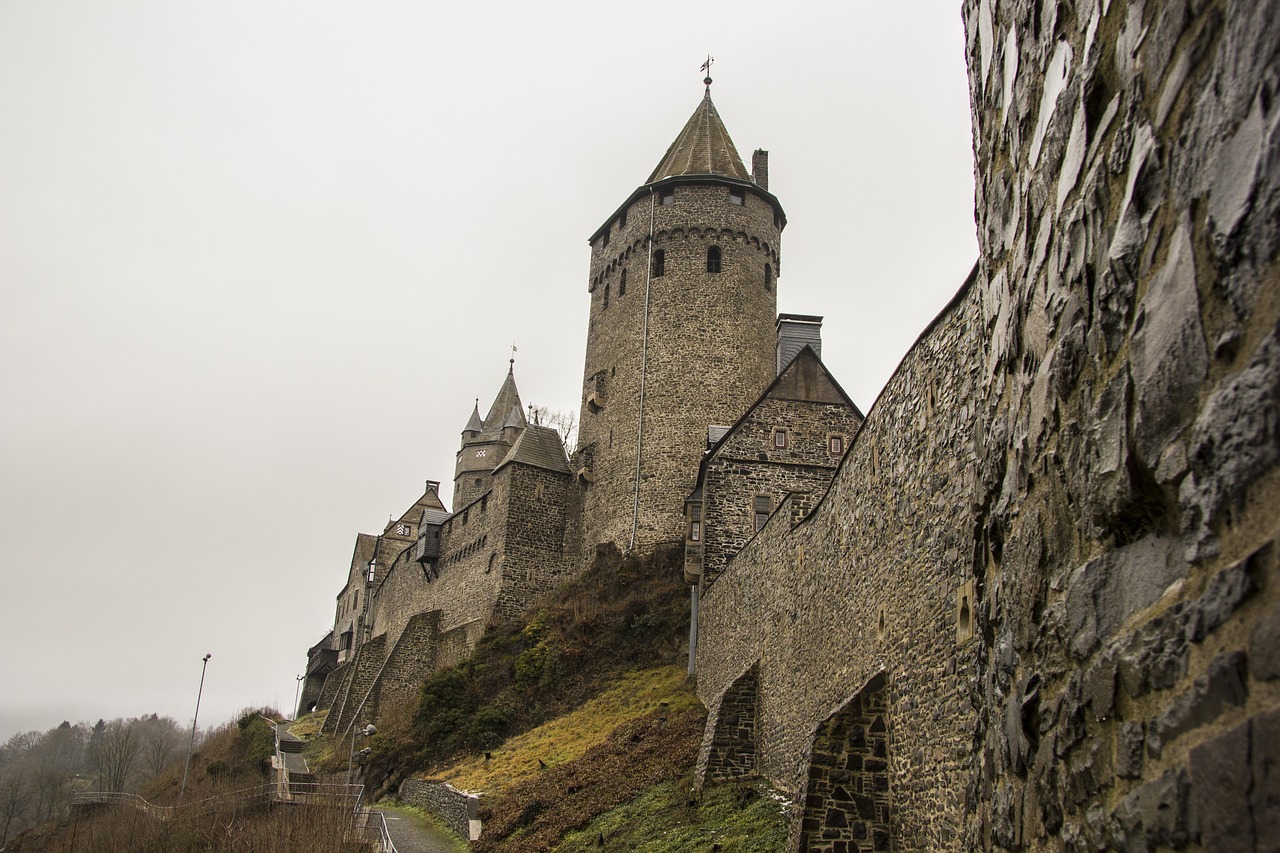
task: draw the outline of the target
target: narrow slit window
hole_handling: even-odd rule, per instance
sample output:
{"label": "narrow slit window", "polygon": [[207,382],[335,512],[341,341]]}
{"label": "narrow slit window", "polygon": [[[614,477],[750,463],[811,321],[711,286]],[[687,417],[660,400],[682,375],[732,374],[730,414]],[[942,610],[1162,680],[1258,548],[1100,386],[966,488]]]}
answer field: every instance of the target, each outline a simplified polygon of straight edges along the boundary
{"label": "narrow slit window", "polygon": [[627,282],[627,272],[625,269],[621,271],[619,282],[618,296],[621,297],[625,295]]}
{"label": "narrow slit window", "polygon": [[610,301],[610,284],[606,282],[605,287],[603,293],[603,309],[608,309]]}
{"label": "narrow slit window", "polygon": [[694,542],[700,541],[701,527],[701,522],[697,521],[690,522],[689,535],[689,541]]}
{"label": "narrow slit window", "polygon": [[652,273],[653,277],[660,277],[665,275],[665,250],[656,250],[653,255],[653,261],[652,263],[653,269]]}
{"label": "narrow slit window", "polygon": [[764,288],[766,292],[773,290],[773,273],[771,265],[765,263],[764,270]]}
{"label": "narrow slit window", "polygon": [[708,248],[706,265],[708,273],[719,273],[721,270],[721,250],[717,247],[713,247]]}

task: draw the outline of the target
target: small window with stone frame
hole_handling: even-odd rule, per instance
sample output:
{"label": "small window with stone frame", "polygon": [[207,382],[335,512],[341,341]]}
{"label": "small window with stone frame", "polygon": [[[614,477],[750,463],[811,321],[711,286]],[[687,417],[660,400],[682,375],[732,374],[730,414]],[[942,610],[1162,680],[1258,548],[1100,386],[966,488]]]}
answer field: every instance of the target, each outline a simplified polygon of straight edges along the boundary
{"label": "small window with stone frame", "polygon": [[773,500],[771,496],[765,495],[758,495],[753,500],[753,528],[755,532],[759,532],[765,525],[773,510]]}
{"label": "small window with stone frame", "polygon": [[828,450],[829,454],[837,457],[843,455],[845,447],[845,437],[841,434],[832,434],[828,436]]}
{"label": "small window with stone frame", "polygon": [[734,187],[729,188],[729,202],[734,205],[742,206],[745,202],[745,192],[744,188]]}
{"label": "small window with stone frame", "polygon": [[789,431],[784,428],[775,428],[772,433],[772,447],[775,449],[786,449],[789,445]]}
{"label": "small window with stone frame", "polygon": [[652,277],[661,277],[665,275],[665,250],[658,249],[654,251],[652,263]]}
{"label": "small window with stone frame", "polygon": [[713,246],[708,249],[707,254],[706,268],[708,273],[718,273],[721,271],[722,261],[721,251],[719,247]]}
{"label": "small window with stone frame", "polygon": [[674,203],[674,187],[669,187],[662,190],[660,194],[660,204],[663,206],[672,206]]}

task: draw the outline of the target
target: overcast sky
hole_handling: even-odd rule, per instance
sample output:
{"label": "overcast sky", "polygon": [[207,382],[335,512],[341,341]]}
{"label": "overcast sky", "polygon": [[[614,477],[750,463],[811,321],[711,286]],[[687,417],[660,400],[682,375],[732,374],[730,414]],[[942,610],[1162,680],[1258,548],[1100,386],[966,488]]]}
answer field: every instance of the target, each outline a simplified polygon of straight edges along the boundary
{"label": "overcast sky", "polygon": [[741,154],[770,150],[770,186],[787,211],[779,310],[824,315],[824,360],[864,411],[919,332],[958,288],[976,257],[968,96],[959,0],[692,3],[236,2],[0,0],[0,539],[6,647],[0,658],[0,737],[62,721],[159,712],[190,724],[203,654],[212,652],[200,720],[214,725],[248,705],[290,707],[307,648],[327,633],[357,531],[375,533],[419,496],[426,478],[450,483],[458,437],[477,395],[483,412],[500,386],[514,341],[516,378],[525,401],[576,410],[586,336],[588,237],[649,174],[703,96],[701,61],[713,54],[713,99]]}

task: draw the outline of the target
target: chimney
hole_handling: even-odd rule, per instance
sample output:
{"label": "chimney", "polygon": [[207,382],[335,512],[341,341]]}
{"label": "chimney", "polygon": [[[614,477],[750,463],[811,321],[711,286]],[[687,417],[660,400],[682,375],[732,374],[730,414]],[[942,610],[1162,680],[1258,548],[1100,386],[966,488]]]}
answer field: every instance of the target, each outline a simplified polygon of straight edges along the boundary
{"label": "chimney", "polygon": [[768,191],[768,151],[761,149],[757,149],[753,152],[752,159],[752,180],[763,190]]}
{"label": "chimney", "polygon": [[823,317],[814,315],[779,314],[776,322],[777,336],[777,371],[779,375],[801,350],[807,345],[813,349],[816,355],[821,358],[821,328]]}

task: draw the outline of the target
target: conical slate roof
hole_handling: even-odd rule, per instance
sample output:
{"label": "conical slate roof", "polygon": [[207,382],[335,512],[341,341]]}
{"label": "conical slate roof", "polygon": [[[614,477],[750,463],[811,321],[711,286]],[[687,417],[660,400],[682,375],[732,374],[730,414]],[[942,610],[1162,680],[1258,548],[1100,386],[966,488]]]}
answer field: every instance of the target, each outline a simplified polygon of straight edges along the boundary
{"label": "conical slate roof", "polygon": [[509,427],[521,428],[522,429],[527,426],[527,421],[523,411],[519,406],[513,406],[511,411],[502,425],[503,430]]}
{"label": "conical slate roof", "polygon": [[712,102],[709,87],[701,102],[646,183],[651,183],[671,176],[712,174],[750,181],[750,176]]}
{"label": "conical slate roof", "polygon": [[504,382],[484,419],[485,426],[491,431],[495,432],[501,429],[505,419],[513,407],[522,410],[523,406],[514,379],[512,365]]}
{"label": "conical slate roof", "polygon": [[474,432],[478,433],[484,430],[484,424],[480,417],[478,410],[478,400],[477,400],[472,413],[464,429],[464,432]]}

